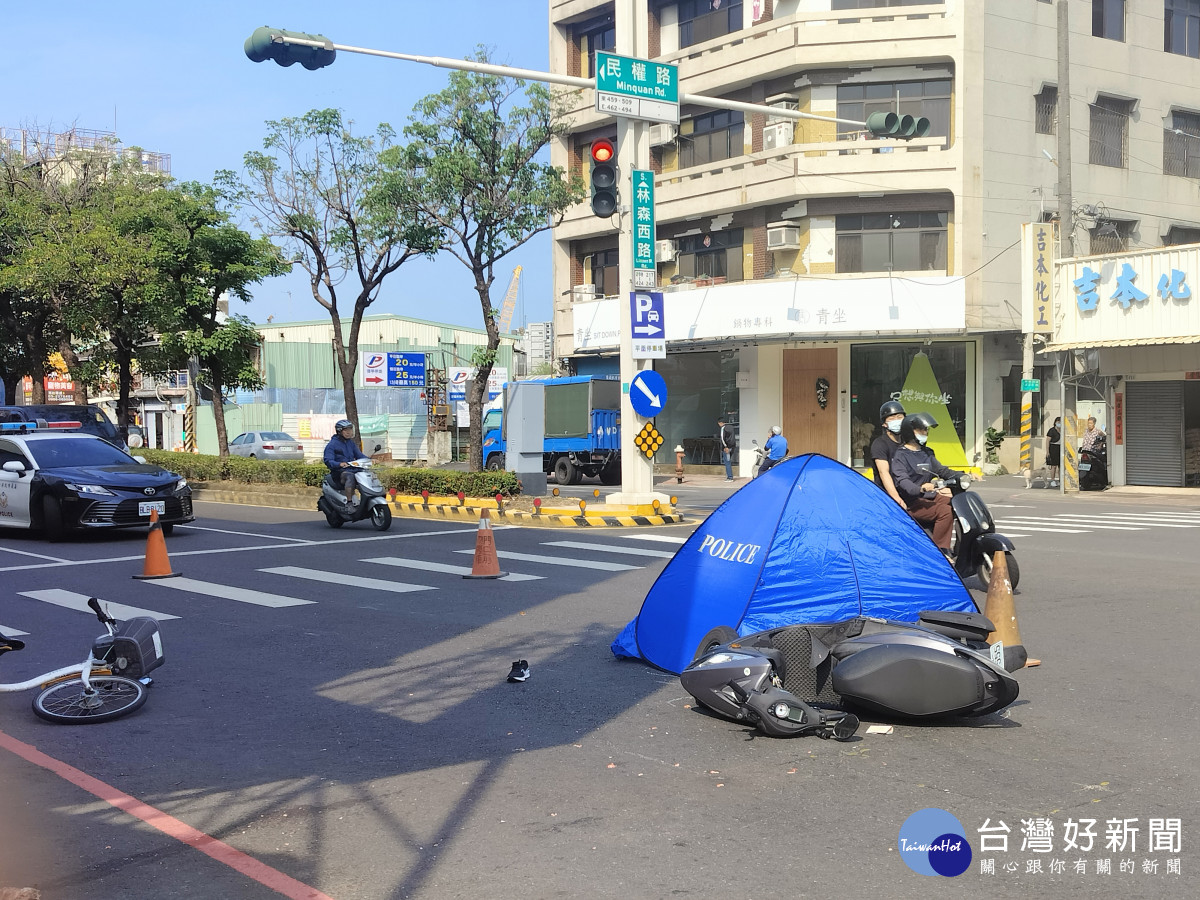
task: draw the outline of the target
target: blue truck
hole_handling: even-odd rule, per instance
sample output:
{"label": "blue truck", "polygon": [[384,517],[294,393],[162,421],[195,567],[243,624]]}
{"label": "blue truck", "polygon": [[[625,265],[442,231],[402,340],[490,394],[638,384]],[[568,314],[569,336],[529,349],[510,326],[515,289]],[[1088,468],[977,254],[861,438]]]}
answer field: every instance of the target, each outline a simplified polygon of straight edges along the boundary
{"label": "blue truck", "polygon": [[[562,378],[542,377],[527,379],[545,384],[545,437],[542,470],[559,485],[579,483],[584,476],[595,476],[605,485],[619,484],[621,477],[620,441],[620,410],[621,392],[619,376],[579,376]],[[484,410],[482,455],[486,469],[497,470],[505,468],[505,448],[504,411],[502,407]]]}

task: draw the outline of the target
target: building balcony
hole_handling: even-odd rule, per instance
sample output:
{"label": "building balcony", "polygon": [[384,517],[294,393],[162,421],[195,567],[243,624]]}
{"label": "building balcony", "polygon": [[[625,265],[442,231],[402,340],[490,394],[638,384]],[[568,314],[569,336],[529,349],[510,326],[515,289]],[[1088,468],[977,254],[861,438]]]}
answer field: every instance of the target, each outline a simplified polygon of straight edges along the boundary
{"label": "building balcony", "polygon": [[[961,182],[958,172],[962,155],[953,147],[944,150],[945,137],[907,140],[855,141],[830,141],[791,145],[659,174],[655,179],[656,220],[660,223],[809,198],[889,192],[940,192]],[[554,229],[554,238],[562,242],[611,232],[609,221],[595,217],[586,202],[570,209],[559,226]]]}

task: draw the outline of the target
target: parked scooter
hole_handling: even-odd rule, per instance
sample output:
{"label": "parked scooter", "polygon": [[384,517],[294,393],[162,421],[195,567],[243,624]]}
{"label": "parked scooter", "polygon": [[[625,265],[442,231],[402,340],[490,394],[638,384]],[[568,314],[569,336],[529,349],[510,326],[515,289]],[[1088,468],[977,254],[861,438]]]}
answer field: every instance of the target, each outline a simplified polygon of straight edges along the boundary
{"label": "parked scooter", "polygon": [[998,551],[1005,552],[1010,584],[1016,589],[1020,578],[1020,570],[1014,554],[1014,545],[1010,539],[997,532],[990,512],[980,495],[970,490],[971,476],[961,472],[955,477],[948,479],[934,479],[937,488],[948,487],[952,491],[951,506],[955,520],[954,538],[951,549],[955,572],[964,580],[975,574],[986,590],[990,582],[994,555]]}
{"label": "parked scooter", "polygon": [[1106,438],[1101,436],[1091,450],[1080,450],[1078,469],[1079,473],[1079,485],[1081,490],[1103,490],[1108,486]]}
{"label": "parked scooter", "polygon": [[333,471],[328,474],[322,484],[322,495],[317,502],[317,507],[325,516],[330,528],[340,528],[344,524],[369,519],[378,531],[389,530],[392,520],[392,513],[385,497],[385,490],[377,475],[372,471],[373,461],[368,459],[360,459],[351,467],[355,473],[355,479],[358,492],[357,503],[347,505],[340,479],[335,482]]}
{"label": "parked scooter", "polygon": [[[713,630],[736,636],[715,647],[702,642],[695,661],[680,676],[683,686],[700,705],[727,718],[753,721],[764,733],[775,737],[808,734],[847,739],[858,726],[857,717],[829,707],[848,707],[892,717],[930,720],[940,718],[984,715],[1002,709],[1017,698],[1020,686],[1007,670],[992,659],[985,643],[994,625],[982,614],[926,611],[918,624],[863,617],[832,623],[788,626],[739,638],[729,628]],[[1018,651],[1010,655],[1005,647],[1006,660],[1014,669],[1023,663]]]}
{"label": "parked scooter", "polygon": [[752,439],[751,444],[754,449],[755,457],[753,465],[753,471],[752,478],[757,477],[758,473],[766,454],[765,448],[761,447],[758,443],[756,439]]}

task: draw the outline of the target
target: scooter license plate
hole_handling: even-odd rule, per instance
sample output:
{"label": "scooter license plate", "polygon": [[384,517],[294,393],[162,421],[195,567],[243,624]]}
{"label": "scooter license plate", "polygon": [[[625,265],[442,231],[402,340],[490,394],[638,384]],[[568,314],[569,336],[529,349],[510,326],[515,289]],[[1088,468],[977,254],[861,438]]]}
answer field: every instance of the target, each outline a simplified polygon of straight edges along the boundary
{"label": "scooter license plate", "polygon": [[152,511],[158,512],[160,516],[165,514],[165,501],[151,501],[149,502],[140,502],[138,507],[139,511],[139,516],[148,517]]}
{"label": "scooter license plate", "polygon": [[1090,471],[1091,467],[1091,463],[1080,463],[1078,467],[1080,471]]}

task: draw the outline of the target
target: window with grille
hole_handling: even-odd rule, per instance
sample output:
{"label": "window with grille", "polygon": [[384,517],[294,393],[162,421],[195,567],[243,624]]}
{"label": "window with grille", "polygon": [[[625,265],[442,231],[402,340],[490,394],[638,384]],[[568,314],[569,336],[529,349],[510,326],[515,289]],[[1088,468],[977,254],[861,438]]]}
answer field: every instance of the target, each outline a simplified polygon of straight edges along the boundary
{"label": "window with grille", "polygon": [[619,253],[617,249],[597,252],[592,255],[592,282],[595,286],[597,296],[609,296],[619,294],[619,274],[618,265]]}
{"label": "window with grille", "polygon": [[1195,244],[1200,243],[1200,227],[1193,227],[1171,226],[1167,234],[1163,239],[1164,246],[1173,246],[1185,244]]}
{"label": "window with grille", "polygon": [[693,117],[693,131],[689,134],[680,134],[679,164],[681,168],[704,164],[743,155],[745,151],[744,136],[744,116],[741,111],[719,110],[714,112]]}
{"label": "window with grille", "polygon": [[1125,0],[1092,0],[1092,36],[1119,41],[1125,41]]}
{"label": "window with grille", "polygon": [[1052,135],[1056,134],[1057,106],[1058,95],[1056,86],[1045,85],[1035,97],[1035,132],[1041,134]]}
{"label": "window with grille", "polygon": [[1119,99],[1101,96],[1090,107],[1090,142],[1089,163],[1122,168],[1126,166],[1129,119],[1133,111],[1133,102]]}
{"label": "window with grille", "polygon": [[1165,42],[1164,47],[1166,52],[1200,58],[1200,0],[1165,0],[1164,19]]}
{"label": "window with grille", "polygon": [[698,44],[740,30],[743,24],[743,8],[741,0],[682,0],[678,6],[679,34],[679,44],[681,48]]}
{"label": "window with grille", "polygon": [[1111,220],[1101,220],[1089,231],[1090,239],[1089,252],[1093,255],[1107,254],[1124,252],[1128,250],[1130,237],[1135,223],[1131,221]]}
{"label": "window with grille", "polygon": [[948,212],[910,212],[891,214],[840,215],[836,217],[836,272],[851,273],[897,271],[945,271],[947,267],[947,238]]}
{"label": "window with grille", "polygon": [[1200,114],[1173,111],[1171,127],[1164,129],[1163,138],[1163,174],[1200,178]]}

